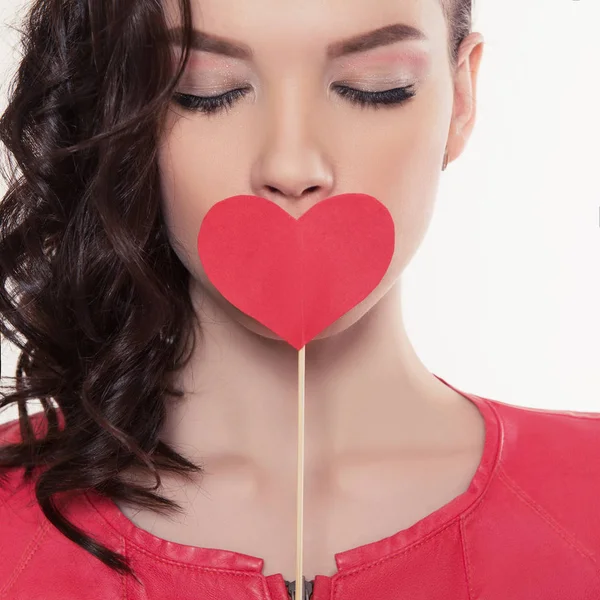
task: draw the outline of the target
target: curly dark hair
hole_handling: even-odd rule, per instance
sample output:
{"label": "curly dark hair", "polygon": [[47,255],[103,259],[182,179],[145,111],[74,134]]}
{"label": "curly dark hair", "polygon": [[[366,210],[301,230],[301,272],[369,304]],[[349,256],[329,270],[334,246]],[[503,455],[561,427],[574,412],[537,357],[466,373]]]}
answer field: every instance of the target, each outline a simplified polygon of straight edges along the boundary
{"label": "curly dark hair", "polygon": [[[93,490],[114,500],[119,499],[161,512],[181,511],[180,505],[141,486],[120,480],[120,471],[130,467],[152,473],[160,486],[160,469],[188,477],[204,471],[158,439],[167,413],[166,398],[181,398],[184,392],[172,389],[170,376],[188,362],[195,342],[193,319],[200,328],[188,294],[189,273],[170,246],[161,212],[161,197],[156,152],[164,118],[189,58],[193,25],[190,0],[178,0],[182,24],[181,55],[174,74],[167,20],[160,0],[97,1],[33,0],[21,31],[22,57],[9,89],[9,102],[0,119],[0,136],[9,168],[1,167],[8,189],[0,204],[0,334],[20,349],[16,372],[0,395],[0,409],[17,404],[21,442],[0,447],[0,480],[4,485],[8,469],[23,467],[25,481],[35,480],[35,496],[44,515],[62,534],[120,573],[134,574],[126,558],[99,544],[64,518],[53,500],[56,493]],[[471,31],[471,0],[440,0],[449,26],[449,61],[454,70],[460,43]],[[37,439],[26,407],[28,400],[40,400],[48,427],[44,436]]]}

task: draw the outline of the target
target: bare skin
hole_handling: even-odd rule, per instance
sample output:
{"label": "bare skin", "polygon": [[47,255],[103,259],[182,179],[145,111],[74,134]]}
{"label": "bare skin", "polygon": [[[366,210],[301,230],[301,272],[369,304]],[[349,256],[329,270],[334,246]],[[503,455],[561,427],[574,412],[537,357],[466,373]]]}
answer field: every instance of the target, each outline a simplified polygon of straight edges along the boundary
{"label": "bare skin", "polygon": [[[269,198],[297,217],[323,198],[347,192],[367,192],[382,201],[394,216],[397,232],[395,255],[386,276],[372,294],[306,347],[305,577],[335,574],[334,554],[389,536],[415,523],[466,490],[481,459],[484,441],[484,420],[473,404],[437,380],[416,355],[404,328],[401,304],[401,275],[423,239],[431,217],[446,145],[450,162],[462,153],[475,122],[476,80],[483,48],[483,36],[474,32],[462,44],[456,73],[451,73],[447,52],[447,26],[438,0],[250,0],[195,0],[195,27],[249,45],[255,53],[254,62],[197,52],[178,91],[208,97],[250,84],[254,90],[217,115],[188,112],[176,104],[169,116],[160,150],[164,211],[173,247],[192,275],[190,293],[203,326],[191,361],[174,382],[186,391],[185,399],[171,406],[162,439],[207,469],[193,486],[165,475],[159,492],[181,504],[185,514],[168,518],[121,503],[121,510],[137,525],[162,538],[189,545],[233,550],[265,559],[264,574],[281,573],[288,580],[295,579],[297,352],[255,321],[235,309],[208,283],[195,249],[198,228],[210,206],[229,196],[247,193]],[[400,21],[424,30],[427,41],[404,41],[330,62],[324,58],[328,43]],[[380,91],[414,83],[418,94],[407,104],[375,110],[352,105],[329,85],[339,82],[364,91]],[[175,25],[179,22],[171,2],[166,3]]]}

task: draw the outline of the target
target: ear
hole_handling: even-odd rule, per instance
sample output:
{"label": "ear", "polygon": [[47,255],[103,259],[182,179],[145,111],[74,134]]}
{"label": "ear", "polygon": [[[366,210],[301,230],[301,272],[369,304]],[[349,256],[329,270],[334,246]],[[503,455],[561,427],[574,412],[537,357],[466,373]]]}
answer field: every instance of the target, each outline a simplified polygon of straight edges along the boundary
{"label": "ear", "polygon": [[483,50],[484,42],[483,36],[479,33],[473,32],[466,37],[461,44],[457,61],[457,66],[454,78],[454,96],[453,113],[451,121],[447,146],[448,150],[448,164],[462,153],[470,136],[475,123],[476,111],[476,92],[477,78]]}

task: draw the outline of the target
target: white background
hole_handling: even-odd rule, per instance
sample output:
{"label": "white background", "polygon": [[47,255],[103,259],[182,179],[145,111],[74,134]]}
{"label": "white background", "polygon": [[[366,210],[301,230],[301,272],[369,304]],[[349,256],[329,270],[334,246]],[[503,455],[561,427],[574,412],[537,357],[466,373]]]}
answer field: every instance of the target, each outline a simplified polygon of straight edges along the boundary
{"label": "white background", "polygon": [[[523,406],[600,412],[600,193],[597,186],[600,167],[600,1],[596,0],[479,0],[475,7],[474,30],[481,32],[486,41],[477,89],[477,124],[464,154],[442,174],[435,215],[422,246],[404,274],[404,307],[406,327],[418,353],[429,369],[463,391]],[[0,13],[1,101],[4,109],[8,81],[17,59],[17,34],[8,28],[27,1],[0,0]],[[5,342],[2,346],[2,375],[14,375],[16,352]],[[17,417],[13,409],[0,414],[0,422]]]}

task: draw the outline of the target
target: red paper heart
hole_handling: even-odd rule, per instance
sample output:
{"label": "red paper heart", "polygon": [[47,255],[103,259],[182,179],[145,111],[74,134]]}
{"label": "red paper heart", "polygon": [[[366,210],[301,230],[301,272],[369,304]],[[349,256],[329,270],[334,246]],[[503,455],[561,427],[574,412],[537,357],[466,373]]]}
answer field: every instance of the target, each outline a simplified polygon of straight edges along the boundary
{"label": "red paper heart", "polygon": [[209,280],[229,302],[271,330],[298,350],[369,295],[380,282],[388,268],[393,255],[395,239],[393,219],[385,206],[373,197],[365,194],[343,194],[320,201],[297,220],[271,200],[251,195],[233,196],[217,203],[208,211],[202,223],[198,237],[199,256]]}

